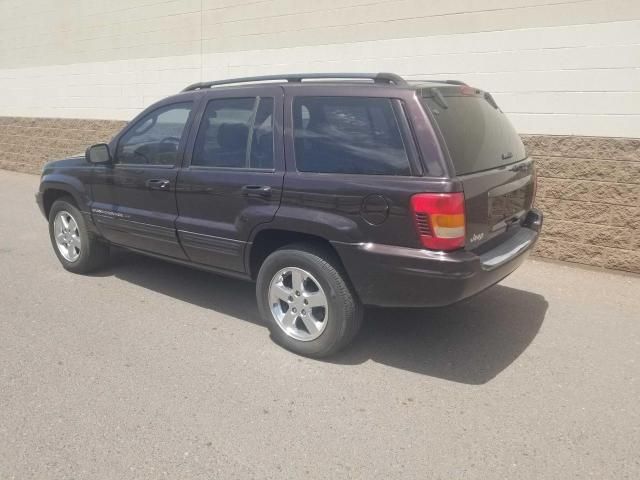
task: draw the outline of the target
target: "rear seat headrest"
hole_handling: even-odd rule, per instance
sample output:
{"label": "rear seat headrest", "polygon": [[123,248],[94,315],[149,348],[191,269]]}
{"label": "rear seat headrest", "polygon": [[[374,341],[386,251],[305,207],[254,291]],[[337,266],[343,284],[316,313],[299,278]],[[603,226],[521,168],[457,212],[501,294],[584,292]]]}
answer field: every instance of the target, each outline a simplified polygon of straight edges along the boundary
{"label": "rear seat headrest", "polygon": [[218,127],[217,138],[218,143],[222,148],[233,149],[240,149],[246,147],[247,138],[248,136],[249,128],[246,124],[238,123],[223,123]]}

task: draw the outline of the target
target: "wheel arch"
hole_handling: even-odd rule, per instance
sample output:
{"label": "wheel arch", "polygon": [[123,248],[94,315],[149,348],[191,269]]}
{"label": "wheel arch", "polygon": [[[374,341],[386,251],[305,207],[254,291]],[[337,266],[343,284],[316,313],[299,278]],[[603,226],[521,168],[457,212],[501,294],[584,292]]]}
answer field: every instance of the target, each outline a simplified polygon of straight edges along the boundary
{"label": "wheel arch", "polygon": [[245,256],[245,261],[247,270],[252,280],[256,279],[261,266],[265,259],[273,252],[288,245],[301,244],[311,245],[325,252],[339,262],[340,266],[344,271],[344,267],[338,253],[329,240],[321,236],[304,232],[279,228],[264,228],[257,232],[248,246]]}
{"label": "wheel arch", "polygon": [[55,186],[57,187],[53,187],[47,188],[43,191],[42,200],[45,217],[49,218],[50,211],[52,206],[55,201],[61,198],[69,198],[72,200],[76,207],[78,207],[78,201],[75,195],[71,191]]}
{"label": "wheel arch", "polygon": [[56,173],[43,176],[40,185],[39,190],[42,196],[43,210],[47,219],[51,208],[54,201],[64,196],[70,196],[74,201],[77,208],[82,212],[88,212],[90,199],[85,186],[79,179],[72,176]]}

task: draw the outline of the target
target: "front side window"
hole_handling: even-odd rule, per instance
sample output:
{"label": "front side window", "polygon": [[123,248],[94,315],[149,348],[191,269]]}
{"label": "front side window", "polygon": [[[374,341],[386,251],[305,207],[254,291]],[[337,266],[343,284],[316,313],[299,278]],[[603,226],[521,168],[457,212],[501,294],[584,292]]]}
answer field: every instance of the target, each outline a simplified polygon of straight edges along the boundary
{"label": "front side window", "polygon": [[273,169],[273,98],[247,97],[249,98],[228,98],[211,100],[207,105],[197,135],[191,165],[196,166],[231,168]]}
{"label": "front side window", "polygon": [[350,97],[299,97],[294,100],[293,109],[295,133],[295,149],[297,171],[307,172],[381,175],[411,175],[410,165],[391,100],[386,98]]}
{"label": "front side window", "polygon": [[116,154],[117,162],[121,164],[131,164],[176,166],[178,159],[178,150],[192,107],[192,102],[185,102],[159,108],[145,116],[123,135],[118,144]]}

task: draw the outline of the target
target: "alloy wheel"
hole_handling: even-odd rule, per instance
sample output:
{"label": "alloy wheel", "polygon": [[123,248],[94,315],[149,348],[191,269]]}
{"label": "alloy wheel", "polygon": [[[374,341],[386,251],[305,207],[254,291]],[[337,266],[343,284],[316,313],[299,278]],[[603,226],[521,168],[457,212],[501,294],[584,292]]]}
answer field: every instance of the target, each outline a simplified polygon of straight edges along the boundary
{"label": "alloy wheel", "polygon": [[298,267],[288,267],[282,269],[275,274],[270,283],[269,294],[269,303],[271,312],[278,325],[288,336],[301,341],[311,341],[319,337],[327,326],[329,311],[327,297],[318,280],[310,273]]}
{"label": "alloy wheel", "polygon": [[68,262],[74,262],[80,257],[81,249],[81,240],[78,225],[75,219],[69,212],[62,210],[55,215],[53,228],[55,241],[59,252]]}

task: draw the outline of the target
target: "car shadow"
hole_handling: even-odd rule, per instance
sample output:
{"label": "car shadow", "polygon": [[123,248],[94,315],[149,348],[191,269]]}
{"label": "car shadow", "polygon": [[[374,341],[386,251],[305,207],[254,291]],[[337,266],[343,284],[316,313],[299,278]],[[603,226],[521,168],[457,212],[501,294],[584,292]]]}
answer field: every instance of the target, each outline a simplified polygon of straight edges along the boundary
{"label": "car shadow", "polygon": [[[395,309],[367,308],[361,332],[345,351],[325,361],[345,365],[358,365],[369,360],[403,370],[466,384],[480,385],[489,381],[505,369],[522,354],[538,333],[549,305],[541,295],[501,285],[497,285],[466,301],[449,307],[425,309]],[[216,275],[129,252],[117,250],[112,255],[111,267],[101,273],[144,287],[167,296],[255,324],[264,325],[258,313],[253,283]]]}
{"label": "car shadow", "polygon": [[362,330],[350,348],[333,358],[333,362],[341,364],[359,364],[370,359],[396,368],[461,383],[476,385],[487,383],[514,362],[526,349],[536,336],[543,322],[548,306],[543,296],[523,290],[497,285],[470,299],[448,307],[425,309],[368,309]]}

